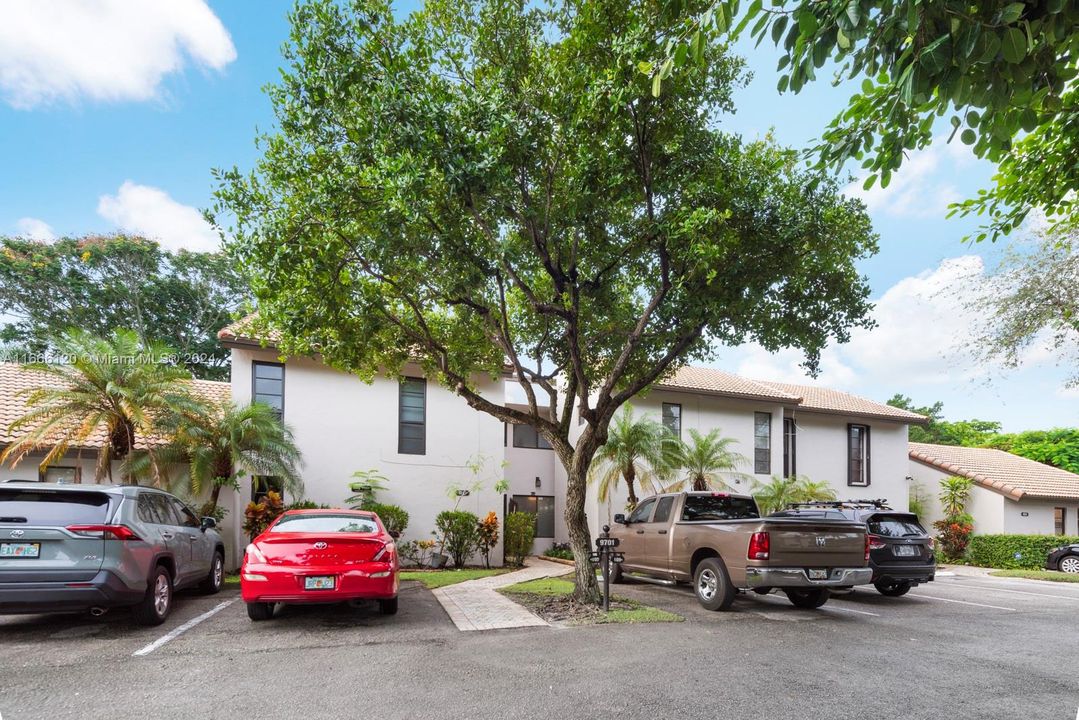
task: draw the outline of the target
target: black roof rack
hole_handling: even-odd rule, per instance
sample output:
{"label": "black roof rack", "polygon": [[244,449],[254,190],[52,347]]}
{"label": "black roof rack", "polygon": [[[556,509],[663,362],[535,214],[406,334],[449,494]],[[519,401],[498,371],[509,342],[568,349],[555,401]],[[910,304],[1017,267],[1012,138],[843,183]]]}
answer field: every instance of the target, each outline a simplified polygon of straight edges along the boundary
{"label": "black roof rack", "polygon": [[815,508],[826,509],[830,508],[841,509],[867,509],[892,510],[886,499],[858,499],[856,500],[814,501],[788,503],[787,507],[791,509],[804,508]]}

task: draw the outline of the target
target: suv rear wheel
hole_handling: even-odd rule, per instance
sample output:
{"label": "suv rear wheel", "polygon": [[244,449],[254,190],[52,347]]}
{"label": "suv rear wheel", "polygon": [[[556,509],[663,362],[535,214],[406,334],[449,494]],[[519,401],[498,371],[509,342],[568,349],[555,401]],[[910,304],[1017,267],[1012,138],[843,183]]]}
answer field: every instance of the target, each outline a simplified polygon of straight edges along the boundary
{"label": "suv rear wheel", "polygon": [[697,567],[694,576],[694,590],[700,604],[708,610],[717,611],[728,609],[735,598],[736,590],[731,583],[723,563],[719,558],[710,557],[701,561]]}
{"label": "suv rear wheel", "polygon": [[797,607],[805,609],[815,609],[824,605],[830,597],[829,590],[820,588],[812,589],[791,589],[784,591],[791,603]]}
{"label": "suv rear wheel", "polygon": [[139,625],[154,626],[162,624],[167,618],[171,610],[173,595],[173,585],[171,575],[166,567],[157,564],[151,578],[146,595],[133,609],[134,618]]}
{"label": "suv rear wheel", "polygon": [[913,587],[909,581],[879,581],[874,583],[874,587],[883,595],[890,597],[898,597],[906,594]]}

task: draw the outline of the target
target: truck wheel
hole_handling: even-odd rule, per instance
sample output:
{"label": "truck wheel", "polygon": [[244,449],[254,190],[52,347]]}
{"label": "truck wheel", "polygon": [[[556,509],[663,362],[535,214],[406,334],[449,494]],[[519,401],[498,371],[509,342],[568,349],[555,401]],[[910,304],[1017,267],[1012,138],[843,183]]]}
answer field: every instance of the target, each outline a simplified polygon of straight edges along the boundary
{"label": "truck wheel", "polygon": [[816,589],[791,589],[784,591],[791,603],[797,607],[805,609],[815,609],[824,605],[830,597],[828,589],[814,588]]}
{"label": "truck wheel", "polygon": [[874,587],[883,595],[890,597],[898,597],[906,594],[912,587],[911,583],[907,581],[879,581],[874,583]]}
{"label": "truck wheel", "polygon": [[619,563],[609,562],[608,573],[609,579],[612,584],[620,584],[624,582],[624,577],[622,571],[621,564]]}
{"label": "truck wheel", "polygon": [[731,606],[736,594],[736,590],[731,583],[726,570],[720,558],[710,557],[701,561],[696,570],[694,577],[694,590],[700,604],[705,608],[712,611],[726,610]]}

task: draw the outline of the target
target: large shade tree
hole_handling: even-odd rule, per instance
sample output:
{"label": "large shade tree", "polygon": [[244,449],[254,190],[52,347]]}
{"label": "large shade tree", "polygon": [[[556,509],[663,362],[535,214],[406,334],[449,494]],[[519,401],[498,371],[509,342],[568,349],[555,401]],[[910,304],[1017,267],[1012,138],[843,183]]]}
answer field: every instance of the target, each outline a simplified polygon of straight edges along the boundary
{"label": "large shade tree", "polygon": [[[600,0],[544,3],[433,0],[401,21],[382,0],[316,1],[296,8],[281,81],[269,88],[279,127],[259,141],[263,154],[252,173],[223,172],[217,222],[232,231],[232,249],[251,272],[263,326],[274,329],[286,354],[318,353],[331,365],[369,379],[379,372],[395,374],[410,360],[477,409],[512,424],[531,424],[550,443],[568,474],[565,520],[577,563],[576,598],[598,599],[584,507],[588,468],[618,408],[678,365],[707,356],[714,345],[755,340],[767,348],[801,347],[812,370],[830,338],[846,339],[851,326],[865,323],[868,290],[854,263],[875,250],[875,238],[860,203],[841,197],[833,180],[800,170],[796,154],[765,141],[747,143],[718,129],[742,75],[742,63],[719,48],[705,48],[703,61],[653,95],[636,62],[662,50],[660,38],[676,30],[680,15],[664,4]],[[477,377],[500,377],[508,365],[526,400],[521,408],[477,391]]]}

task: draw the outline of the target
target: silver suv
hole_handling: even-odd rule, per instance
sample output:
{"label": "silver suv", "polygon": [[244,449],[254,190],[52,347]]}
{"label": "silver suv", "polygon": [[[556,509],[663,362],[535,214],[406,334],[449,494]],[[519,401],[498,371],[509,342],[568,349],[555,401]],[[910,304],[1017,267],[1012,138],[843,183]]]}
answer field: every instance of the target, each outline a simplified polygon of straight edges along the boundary
{"label": "silver suv", "polygon": [[34,483],[0,483],[0,614],[89,611],[98,616],[111,607],[132,606],[136,622],[155,626],[165,621],[172,607],[174,590],[196,585],[209,594],[219,592],[223,581],[224,545],[213,518],[200,519],[178,498],[156,489],[135,486]]}

